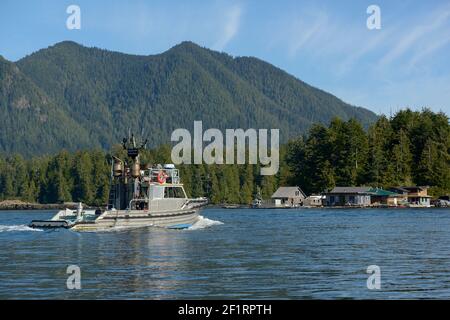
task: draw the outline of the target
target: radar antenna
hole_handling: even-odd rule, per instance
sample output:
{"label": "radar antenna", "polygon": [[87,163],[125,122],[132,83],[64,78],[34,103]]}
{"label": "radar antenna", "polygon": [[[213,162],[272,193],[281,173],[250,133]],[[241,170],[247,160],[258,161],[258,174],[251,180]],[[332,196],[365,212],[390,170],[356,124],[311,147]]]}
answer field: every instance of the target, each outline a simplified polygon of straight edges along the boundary
{"label": "radar antenna", "polygon": [[123,138],[123,140],[122,145],[124,150],[127,150],[127,155],[134,160],[136,160],[139,154],[140,150],[145,149],[148,139],[143,140],[139,143],[136,138],[134,134],[129,131],[129,138]]}

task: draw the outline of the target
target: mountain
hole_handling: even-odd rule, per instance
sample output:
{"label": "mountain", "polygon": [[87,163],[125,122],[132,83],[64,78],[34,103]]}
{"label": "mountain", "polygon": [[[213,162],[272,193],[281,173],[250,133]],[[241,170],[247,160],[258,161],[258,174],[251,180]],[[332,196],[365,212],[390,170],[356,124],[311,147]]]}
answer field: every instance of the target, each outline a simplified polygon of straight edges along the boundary
{"label": "mountain", "polygon": [[[0,123],[0,152],[20,152],[24,154],[40,154],[46,151],[54,151],[56,146],[65,146],[70,149],[76,148],[80,145],[88,145],[89,137],[82,127],[57,106],[49,96],[31,80],[14,64],[5,60],[0,57],[0,108],[1,112]],[[75,141],[71,136],[73,132],[77,132]]]}
{"label": "mountain", "polygon": [[94,147],[107,149],[127,134],[129,128],[148,137],[150,146],[170,142],[170,133],[177,128],[192,129],[194,120],[202,120],[204,128],[280,128],[282,141],[305,132],[313,122],[328,123],[335,115],[343,119],[355,118],[366,125],[376,120],[377,116],[369,110],[349,105],[332,95],[307,84],[268,63],[252,57],[233,57],[201,47],[191,42],[184,42],[161,54],[145,56],[131,55],[94,48],[88,48],[73,42],[65,41],[34,53],[14,63],[0,57],[0,110],[2,114],[0,133],[0,152],[18,152],[26,155],[52,153],[64,148],[71,150]]}

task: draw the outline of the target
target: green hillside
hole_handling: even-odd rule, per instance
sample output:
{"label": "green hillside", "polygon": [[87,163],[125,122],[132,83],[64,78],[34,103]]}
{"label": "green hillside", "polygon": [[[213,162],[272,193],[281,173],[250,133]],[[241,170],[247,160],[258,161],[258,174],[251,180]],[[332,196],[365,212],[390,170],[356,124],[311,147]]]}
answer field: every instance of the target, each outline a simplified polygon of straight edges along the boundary
{"label": "green hillside", "polygon": [[106,149],[121,140],[129,128],[148,137],[151,147],[170,142],[170,134],[176,128],[192,128],[194,120],[203,120],[204,127],[227,128],[280,128],[282,142],[307,131],[315,121],[327,125],[335,115],[345,120],[355,118],[366,126],[378,119],[375,114],[363,108],[354,107],[323,91],[310,86],[274,66],[255,58],[242,57],[234,58],[226,54],[202,48],[192,42],[184,42],[161,54],[148,56],[129,55],[95,48],[88,48],[75,43],[65,41],[32,54],[14,63],[0,58],[0,109],[3,115],[0,130],[0,152],[18,152],[25,155],[51,153],[63,148],[70,150],[98,147]]}
{"label": "green hillside", "polygon": [[18,152],[25,154],[39,154],[45,152],[55,152],[62,147],[73,149],[81,145],[88,145],[89,141],[87,132],[62,110],[58,107],[52,99],[30,79],[20,71],[17,65],[0,58],[0,108],[1,112],[0,123],[0,151],[7,153]]}

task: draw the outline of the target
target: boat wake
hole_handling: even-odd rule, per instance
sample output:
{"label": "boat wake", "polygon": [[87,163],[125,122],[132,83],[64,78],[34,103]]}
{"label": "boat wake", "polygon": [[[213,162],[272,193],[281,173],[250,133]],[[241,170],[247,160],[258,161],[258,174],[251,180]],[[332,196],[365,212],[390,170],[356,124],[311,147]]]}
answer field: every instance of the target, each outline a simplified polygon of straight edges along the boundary
{"label": "boat wake", "polygon": [[205,217],[200,215],[198,221],[188,228],[186,229],[189,230],[195,230],[207,228],[215,225],[219,225],[223,224],[223,222],[206,218]]}
{"label": "boat wake", "polygon": [[3,232],[14,232],[31,231],[42,231],[44,230],[30,228],[26,225],[0,225],[0,233]]}

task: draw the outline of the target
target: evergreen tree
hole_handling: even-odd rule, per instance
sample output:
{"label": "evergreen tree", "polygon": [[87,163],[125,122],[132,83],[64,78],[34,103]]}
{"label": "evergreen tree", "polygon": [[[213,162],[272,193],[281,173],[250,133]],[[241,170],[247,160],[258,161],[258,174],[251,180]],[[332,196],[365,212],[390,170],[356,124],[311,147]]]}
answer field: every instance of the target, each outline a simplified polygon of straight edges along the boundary
{"label": "evergreen tree", "polygon": [[211,202],[211,203],[216,204],[220,203],[222,198],[221,195],[221,189],[220,184],[218,178],[218,171],[216,165],[213,165],[209,166],[210,170],[210,179],[211,185],[210,192],[208,196]]}
{"label": "evergreen tree", "polygon": [[248,165],[243,166],[239,167],[241,168],[240,181],[241,188],[239,202],[243,204],[251,204],[252,200],[253,200],[254,190],[254,180],[253,165],[248,164]]}
{"label": "evergreen tree", "polygon": [[110,171],[110,166],[107,159],[106,155],[101,151],[94,151],[91,157],[93,165],[93,175],[92,179],[95,191],[95,195],[93,200],[93,204],[100,206],[104,205],[107,203],[109,195]]}
{"label": "evergreen tree", "polygon": [[263,199],[270,199],[272,195],[276,190],[277,186],[276,185],[276,180],[274,176],[270,175],[266,175],[262,177],[261,184],[261,194]]}
{"label": "evergreen tree", "polygon": [[74,202],[81,202],[89,204],[93,203],[95,192],[95,186],[93,178],[93,165],[90,156],[88,152],[83,151],[75,153],[73,172],[74,180],[74,184],[72,193]]}
{"label": "evergreen tree", "polygon": [[392,182],[393,171],[392,170],[392,163],[390,155],[391,149],[392,130],[389,121],[386,117],[382,116],[374,125],[369,128],[368,133],[369,148],[367,165],[366,166],[363,180],[376,187],[384,187],[390,185]]}
{"label": "evergreen tree", "polygon": [[393,177],[393,185],[411,185],[412,183],[411,171],[412,159],[412,155],[410,149],[410,143],[409,138],[406,133],[404,129],[400,129],[399,133],[394,139],[394,146],[393,144],[391,155],[393,171],[392,175]]}

